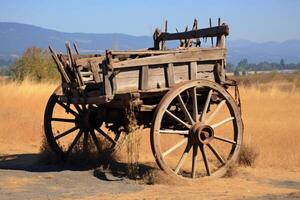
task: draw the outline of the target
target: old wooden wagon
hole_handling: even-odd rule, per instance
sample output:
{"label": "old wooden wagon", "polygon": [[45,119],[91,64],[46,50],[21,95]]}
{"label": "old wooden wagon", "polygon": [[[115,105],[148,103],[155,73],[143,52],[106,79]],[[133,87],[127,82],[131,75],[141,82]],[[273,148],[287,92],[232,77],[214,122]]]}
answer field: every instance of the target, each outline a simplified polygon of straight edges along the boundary
{"label": "old wooden wagon", "polygon": [[[154,42],[154,47],[149,49],[126,51],[107,50],[104,55],[80,55],[75,44],[76,55],[71,52],[70,43],[66,43],[67,54],[56,53],[50,48],[54,60],[61,75],[62,83],[54,92],[50,98],[46,107],[44,119],[44,127],[47,140],[53,151],[61,157],[66,158],[73,152],[81,148],[91,148],[99,153],[115,152],[124,141],[131,130],[132,124],[146,128],[150,128],[150,138],[152,151],[158,166],[168,174],[184,177],[196,178],[206,176],[220,176],[224,174],[228,166],[237,159],[238,154],[242,140],[243,126],[240,112],[238,91],[235,82],[229,80],[225,75],[226,59],[226,52],[225,43],[229,30],[228,26],[219,22],[217,26],[201,29],[197,28],[196,19],[192,30],[183,32],[170,33],[156,29],[153,36]],[[172,49],[166,48],[168,40],[179,40],[179,47]],[[211,44],[203,44],[208,39]],[[235,97],[231,96],[230,92],[235,93]]]}

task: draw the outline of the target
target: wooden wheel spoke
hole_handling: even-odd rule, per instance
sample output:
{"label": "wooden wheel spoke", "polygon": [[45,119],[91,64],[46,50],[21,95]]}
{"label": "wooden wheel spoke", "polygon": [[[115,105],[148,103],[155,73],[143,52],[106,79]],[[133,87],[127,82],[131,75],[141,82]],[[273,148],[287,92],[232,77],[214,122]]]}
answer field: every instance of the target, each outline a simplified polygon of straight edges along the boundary
{"label": "wooden wheel spoke", "polygon": [[95,134],[95,132],[93,129],[90,133],[95,145],[96,145],[97,150],[99,154],[101,153],[101,149],[99,141]]}
{"label": "wooden wheel spoke", "polygon": [[234,141],[220,136],[214,135],[214,138],[221,141],[233,144],[238,144]]}
{"label": "wooden wheel spoke", "polygon": [[196,123],[199,119],[198,105],[197,96],[197,91],[195,86],[192,90],[192,94],[193,106],[193,118]]}
{"label": "wooden wheel spoke", "polygon": [[225,163],[224,159],[222,157],[212,144],[208,143],[210,144],[207,144],[210,149],[220,162],[224,165]]}
{"label": "wooden wheel spoke", "polygon": [[185,104],[184,103],[182,98],[180,94],[177,96],[177,99],[179,103],[182,110],[183,111],[186,118],[190,123],[191,124],[195,123],[194,122],[194,121],[189,112]]}
{"label": "wooden wheel spoke", "polygon": [[191,177],[194,178],[196,177],[197,161],[198,146],[199,145],[195,144],[193,146],[193,151],[192,166],[192,172]]}
{"label": "wooden wheel spoke", "polygon": [[219,122],[212,125],[211,126],[213,129],[218,127],[228,122],[233,120],[235,118],[233,117],[229,117]]}
{"label": "wooden wheel spoke", "polygon": [[218,105],[215,110],[214,110],[212,114],[210,114],[208,118],[205,120],[204,120],[206,124],[207,124],[213,120],[214,118],[219,112],[223,106],[225,104],[226,100],[222,100]]}
{"label": "wooden wheel spoke", "polygon": [[205,121],[207,110],[208,112],[208,106],[209,108],[210,101],[212,94],[213,90],[210,90],[208,93],[205,104],[203,108],[200,121],[202,122]]}
{"label": "wooden wheel spoke", "polygon": [[82,112],[82,110],[78,104],[73,104],[76,109],[78,113]]}
{"label": "wooden wheel spoke", "polygon": [[51,121],[65,122],[70,123],[74,123],[77,121],[75,119],[71,119],[59,118],[51,118]]}
{"label": "wooden wheel spoke", "polygon": [[162,153],[163,158],[164,157],[171,153],[172,152],[177,149],[185,143],[187,143],[185,142],[189,139],[187,138],[185,138],[170,148],[166,151]]}
{"label": "wooden wheel spoke", "polygon": [[166,110],[166,112],[168,115],[169,116],[173,119],[179,123],[180,123],[188,128],[189,128],[192,126],[188,124],[180,119],[172,113],[170,111]]}
{"label": "wooden wheel spoke", "polygon": [[202,154],[203,160],[206,170],[208,176],[210,176],[211,173],[210,170],[206,154],[205,150],[205,146],[203,145],[198,146],[200,147],[200,150]]}
{"label": "wooden wheel spoke", "polygon": [[68,112],[75,116],[76,117],[80,116],[79,115],[78,113],[73,110],[68,106],[66,105],[62,102],[57,99],[57,103],[67,111],[65,112]]}
{"label": "wooden wheel spoke", "polygon": [[96,128],[97,132],[98,132],[108,140],[112,143],[115,144],[116,144],[116,141],[114,140],[108,135],[100,128]]}
{"label": "wooden wheel spoke", "polygon": [[188,135],[189,134],[189,130],[176,130],[167,129],[163,130],[158,131],[162,134],[173,134],[184,135]]}
{"label": "wooden wheel spoke", "polygon": [[183,154],[182,155],[182,156],[177,165],[174,171],[175,171],[175,172],[177,175],[180,169],[184,163],[184,161],[185,161],[190,150],[192,146],[192,144],[190,143],[188,143],[186,148]]}
{"label": "wooden wheel spoke", "polygon": [[81,104],[82,109],[81,107],[82,112],[83,111],[86,111],[87,109],[87,105],[85,104]]}
{"label": "wooden wheel spoke", "polygon": [[81,136],[82,136],[83,132],[81,129],[78,134],[77,134],[75,138],[69,147],[66,153],[67,157],[68,156],[74,147],[77,143]]}
{"label": "wooden wheel spoke", "polygon": [[57,140],[73,132],[78,129],[78,127],[74,127],[70,129],[54,137],[55,140]]}

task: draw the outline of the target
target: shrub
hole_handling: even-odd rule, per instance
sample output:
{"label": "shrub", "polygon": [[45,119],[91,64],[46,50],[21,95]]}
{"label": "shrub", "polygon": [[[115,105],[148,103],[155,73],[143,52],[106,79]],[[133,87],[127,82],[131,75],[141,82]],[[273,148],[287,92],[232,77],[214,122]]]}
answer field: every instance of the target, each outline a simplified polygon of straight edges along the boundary
{"label": "shrub", "polygon": [[252,144],[248,143],[249,144],[243,144],[241,147],[238,160],[238,164],[242,166],[253,166],[256,160],[259,155],[259,153],[258,149],[254,146]]}
{"label": "shrub", "polygon": [[23,55],[18,59],[16,61],[11,68],[12,74],[14,79],[18,81],[22,81],[25,79],[29,79],[35,81],[39,81],[56,79],[60,78],[54,62],[49,52],[40,48],[33,46],[33,47],[26,49]]}

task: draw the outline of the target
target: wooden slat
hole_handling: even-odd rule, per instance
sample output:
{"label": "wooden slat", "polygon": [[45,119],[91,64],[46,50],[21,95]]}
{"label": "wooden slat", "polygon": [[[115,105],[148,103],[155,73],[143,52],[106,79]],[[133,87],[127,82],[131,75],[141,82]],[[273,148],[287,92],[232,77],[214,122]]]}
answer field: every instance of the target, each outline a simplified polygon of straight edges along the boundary
{"label": "wooden slat", "polygon": [[190,51],[199,51],[200,48],[196,48],[192,47],[192,48],[179,49],[173,50],[138,50],[130,51],[132,50],[122,51],[111,51],[109,52],[113,55],[159,55],[163,54],[180,53]]}
{"label": "wooden slat", "polygon": [[197,67],[197,62],[191,62],[189,66],[189,78],[190,80],[194,80],[197,79],[197,69],[198,65]]}
{"label": "wooden slat", "polygon": [[187,51],[189,52],[171,54],[154,56],[129,60],[119,62],[115,63],[111,63],[111,67],[114,68],[123,68],[136,66],[153,65],[166,64],[171,62],[173,63],[186,62],[201,61],[216,60],[220,60],[225,58],[226,56],[226,49],[220,48],[212,48],[210,49],[201,49],[197,51]]}
{"label": "wooden slat", "polygon": [[91,69],[94,79],[96,83],[100,83],[101,81],[101,79],[99,73],[99,67],[96,66],[98,65],[94,64],[96,63],[90,62]]}
{"label": "wooden slat", "polygon": [[77,42],[74,42],[73,45],[77,55],[81,55],[80,54]]}
{"label": "wooden slat", "polygon": [[167,67],[167,72],[166,70],[167,74],[166,76],[167,78],[167,83],[168,87],[170,87],[174,86],[175,82],[174,77],[174,67],[173,63],[169,63]]}
{"label": "wooden slat", "polygon": [[80,72],[82,76],[88,76],[93,74],[93,73],[89,71],[85,72],[81,72],[83,71]]}
{"label": "wooden slat", "polygon": [[109,96],[113,95],[112,84],[111,86],[110,78],[109,78],[111,74],[112,73],[108,71],[108,67],[107,64],[103,64],[102,67],[103,77],[104,87],[104,91],[105,95],[107,95]]}
{"label": "wooden slat", "polygon": [[77,59],[75,62],[77,66],[85,66],[90,62],[98,63],[102,63],[105,58],[106,57],[103,56],[99,57],[93,57],[85,58]]}
{"label": "wooden slat", "polygon": [[75,74],[77,81],[78,84],[80,89],[83,89],[84,85],[84,81],[82,75],[81,75],[79,70],[75,65],[73,56],[72,51],[70,47],[70,43],[68,42],[67,41],[65,45],[67,50],[68,62],[69,66]]}
{"label": "wooden slat", "polygon": [[149,70],[149,66],[145,65],[147,66],[142,66],[141,70],[140,71],[140,90],[147,90],[148,88],[148,84]]}
{"label": "wooden slat", "polygon": [[54,60],[61,75],[63,80],[67,83],[70,83],[71,82],[70,79],[67,74],[62,63],[60,61],[55,51],[49,46],[50,54],[51,52],[52,57]]}

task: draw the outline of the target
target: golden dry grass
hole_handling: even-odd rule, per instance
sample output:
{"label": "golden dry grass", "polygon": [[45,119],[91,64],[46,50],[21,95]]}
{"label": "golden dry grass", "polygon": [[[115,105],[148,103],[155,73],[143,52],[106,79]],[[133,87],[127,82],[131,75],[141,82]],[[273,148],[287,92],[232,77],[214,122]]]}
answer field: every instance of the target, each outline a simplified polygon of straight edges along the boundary
{"label": "golden dry grass", "polygon": [[33,151],[37,152],[42,138],[42,132],[43,114],[46,103],[51,93],[57,86],[57,84],[51,83],[41,83],[37,84],[29,81],[25,81],[21,84],[13,82],[0,84],[0,153],[24,153]]}
{"label": "golden dry grass", "polygon": [[[292,170],[299,170],[300,162],[300,153],[299,149],[300,139],[300,93],[298,89],[288,84],[283,88],[277,83],[272,84],[268,83],[268,85],[253,85],[249,87],[241,87],[240,91],[242,100],[243,116],[245,127],[244,142],[250,143],[259,149],[259,156],[256,165],[258,167],[267,167],[282,168]],[[0,154],[38,152],[42,139],[42,133],[43,114],[46,103],[52,91],[56,88],[57,84],[53,83],[34,83],[26,81],[21,84],[13,83],[0,83]],[[153,161],[149,143],[148,129],[141,133],[142,137],[140,153],[140,161]]]}
{"label": "golden dry grass", "polygon": [[278,85],[283,85],[281,84],[274,83],[260,88],[254,87],[242,88],[241,91],[244,125],[245,123],[245,133],[244,142],[252,143],[258,148],[260,153],[257,164],[264,167],[278,167],[299,170],[300,162],[300,153],[299,149],[300,139],[300,91],[291,86],[289,89],[281,90]]}

